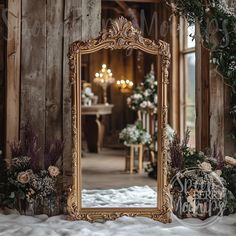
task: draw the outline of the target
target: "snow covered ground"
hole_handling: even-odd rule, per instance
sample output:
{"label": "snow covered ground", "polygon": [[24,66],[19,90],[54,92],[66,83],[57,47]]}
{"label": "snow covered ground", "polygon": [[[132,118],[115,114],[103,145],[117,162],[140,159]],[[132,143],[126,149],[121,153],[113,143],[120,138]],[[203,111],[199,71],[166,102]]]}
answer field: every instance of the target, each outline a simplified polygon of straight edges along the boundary
{"label": "snow covered ground", "polygon": [[182,225],[179,222],[175,221],[170,224],[163,224],[147,218],[140,217],[134,218],[124,217],[120,218],[115,221],[108,221],[104,223],[91,223],[83,221],[67,221],[64,216],[58,216],[49,218],[45,215],[41,215],[36,217],[22,216],[15,214],[6,215],[0,214],[0,235],[9,236],[45,236],[43,235],[52,236],[95,236],[144,236],[154,235],[163,236],[200,236],[236,236],[236,215],[233,215],[225,217],[219,222],[207,228],[201,229],[203,230],[192,229]]}
{"label": "snow covered ground", "polygon": [[157,193],[153,189],[148,186],[131,186],[133,187],[117,189],[95,190],[83,190],[82,195],[82,206],[85,207],[141,207],[156,207],[157,203]]}
{"label": "snow covered ground", "polygon": [[[218,236],[236,236],[236,214],[224,217],[220,221],[205,228],[195,229],[182,224],[176,220],[169,224],[163,224],[144,217],[135,217],[137,218],[123,217],[113,221],[108,221],[104,223],[91,223],[83,221],[67,221],[65,216],[46,217],[46,215],[41,215],[33,217],[20,215],[15,211],[0,211],[0,236],[45,236],[43,235],[52,236],[127,236],[147,236],[151,235],[166,236]],[[112,202],[116,204],[119,200],[119,197],[114,198],[117,193],[127,193],[122,195],[122,204],[131,207],[137,206],[142,199],[145,206],[151,205],[156,198],[153,190],[146,187],[131,187],[133,188],[116,190],[83,191],[87,199],[84,204],[94,203],[95,199],[102,207],[106,205],[108,201],[102,201],[101,199],[105,196],[105,200],[113,199]],[[197,219],[186,219],[185,223],[200,223],[201,221]],[[138,191],[140,193],[147,192],[143,195],[138,195]],[[95,195],[91,196],[93,192]],[[137,196],[142,196],[138,198]]]}

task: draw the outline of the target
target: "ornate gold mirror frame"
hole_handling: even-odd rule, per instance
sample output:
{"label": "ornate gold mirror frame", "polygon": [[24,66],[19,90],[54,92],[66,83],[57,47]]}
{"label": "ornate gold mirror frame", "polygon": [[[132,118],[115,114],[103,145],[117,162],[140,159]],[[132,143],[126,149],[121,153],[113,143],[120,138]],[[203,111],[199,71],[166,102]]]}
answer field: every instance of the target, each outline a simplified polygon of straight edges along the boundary
{"label": "ornate gold mirror frame", "polygon": [[[71,219],[78,220],[86,220],[90,221],[103,220],[113,220],[122,216],[145,216],[165,223],[170,222],[170,214],[169,201],[167,187],[167,137],[166,133],[167,117],[167,95],[168,73],[168,68],[170,61],[170,57],[169,44],[165,42],[161,41],[156,42],[143,37],[141,31],[133,27],[131,22],[124,18],[120,17],[112,22],[108,29],[103,30],[99,37],[84,42],[78,41],[71,44],[69,51],[70,79],[72,90],[72,151],[73,173],[73,184],[68,199],[68,211]],[[158,133],[157,184],[157,208],[82,208],[81,203],[81,130],[81,55],[95,52],[102,49],[139,49],[147,53],[152,54],[157,56],[157,61],[156,74],[158,78]]]}

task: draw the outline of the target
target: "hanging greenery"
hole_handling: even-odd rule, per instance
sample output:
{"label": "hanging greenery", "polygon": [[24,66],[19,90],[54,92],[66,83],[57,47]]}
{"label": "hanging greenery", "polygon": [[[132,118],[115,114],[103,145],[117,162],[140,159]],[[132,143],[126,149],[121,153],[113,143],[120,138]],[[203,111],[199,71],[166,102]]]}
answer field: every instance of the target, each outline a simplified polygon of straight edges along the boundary
{"label": "hanging greenery", "polygon": [[215,65],[219,74],[221,75],[226,85],[231,87],[232,102],[231,106],[232,106],[230,113],[233,120],[234,127],[232,131],[232,138],[236,140],[236,23],[235,6],[229,6],[229,0],[228,4],[223,0],[193,0],[189,1],[183,0],[174,0],[170,2],[174,4],[174,12],[176,15],[185,17],[190,25],[194,24],[196,21],[199,24],[201,37],[203,46],[210,50],[211,54],[211,63]]}

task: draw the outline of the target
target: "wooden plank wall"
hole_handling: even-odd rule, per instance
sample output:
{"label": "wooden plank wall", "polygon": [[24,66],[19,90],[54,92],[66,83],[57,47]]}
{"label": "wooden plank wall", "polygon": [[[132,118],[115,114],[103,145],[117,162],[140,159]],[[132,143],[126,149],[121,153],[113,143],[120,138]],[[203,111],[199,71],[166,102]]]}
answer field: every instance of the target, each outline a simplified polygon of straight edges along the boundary
{"label": "wooden plank wall", "polygon": [[[98,36],[100,29],[101,19],[101,0],[73,0],[69,1],[65,1],[64,18],[64,55],[68,53],[68,48],[71,43],[76,40],[84,40],[89,38]],[[64,174],[69,177],[71,174],[71,167],[72,163],[71,158],[71,97],[69,79],[69,75],[68,60],[65,56],[63,58],[63,103],[62,101],[63,109],[63,126],[62,130],[63,134],[63,138],[66,143],[64,151],[63,168]],[[70,179],[66,178],[67,183],[70,183]]]}
{"label": "wooden plank wall", "polygon": [[[5,38],[6,36],[5,31],[6,33],[5,27],[4,20],[1,16],[0,18],[0,150],[3,151],[4,151],[5,145],[5,139],[4,141],[5,131],[4,124],[5,116],[4,118],[5,111],[4,106],[5,108],[5,77],[6,79],[5,69],[6,65],[5,60],[5,53],[6,55],[5,48],[6,42]],[[4,14],[5,5],[0,0],[0,15]]]}
{"label": "wooden plank wall", "polygon": [[[41,147],[56,138],[61,138],[65,141],[65,145],[63,165],[64,172],[71,173],[71,96],[69,80],[68,58],[67,57],[69,46],[75,40],[87,39],[91,37],[96,37],[100,30],[101,0],[22,0],[22,5],[20,0],[9,0],[9,4],[10,11],[14,11],[14,17],[9,16],[9,25],[13,22],[9,34],[15,32],[13,28],[22,25],[21,36],[18,31],[14,35],[14,43],[9,42],[8,49],[8,98],[8,121],[7,140],[11,142],[18,139],[22,134],[22,129],[28,121],[32,124],[38,136]],[[41,155],[45,151],[42,148]],[[21,132],[18,132],[20,126]]]}
{"label": "wooden plank wall", "polygon": [[215,146],[217,150],[215,150],[223,155],[224,155],[224,132],[225,134],[224,127],[224,85],[220,75],[217,74],[216,69],[215,67],[211,65],[210,68],[210,145],[212,150]]}
{"label": "wooden plank wall", "polygon": [[[196,37],[196,91],[196,127],[200,127],[196,129],[196,150],[205,150],[210,147],[210,100],[209,79],[209,65],[210,63],[209,58],[210,54],[208,50],[202,46],[200,37]],[[196,30],[196,34],[200,36],[200,30],[197,24]]]}
{"label": "wooden plank wall", "polygon": [[[46,56],[47,51],[46,38],[47,40],[46,29],[46,0],[37,1],[35,0],[24,0],[22,3],[22,41],[21,46],[22,50],[21,55],[21,95],[20,110],[21,114],[20,121],[21,130],[25,125],[29,121],[37,135],[41,146],[45,146],[45,111],[46,105],[45,100],[46,96],[46,68],[47,60]],[[43,154],[43,148],[39,151]]]}
{"label": "wooden plank wall", "polygon": [[6,129],[6,157],[9,158],[9,143],[13,140],[17,140],[19,136],[19,116],[20,114],[19,110],[20,92],[20,67],[21,59],[20,61],[21,43],[21,0],[8,0],[8,27],[7,50],[7,73],[6,96],[6,108],[7,106],[6,113],[7,120]]}

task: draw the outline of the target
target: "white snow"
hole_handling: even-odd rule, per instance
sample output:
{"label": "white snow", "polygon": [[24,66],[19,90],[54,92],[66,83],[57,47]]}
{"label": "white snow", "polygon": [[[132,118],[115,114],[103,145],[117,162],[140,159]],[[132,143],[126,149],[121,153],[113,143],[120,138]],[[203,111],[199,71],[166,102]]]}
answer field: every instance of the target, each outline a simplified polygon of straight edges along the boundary
{"label": "white snow", "polygon": [[133,187],[117,189],[94,190],[83,190],[82,193],[82,206],[85,207],[141,207],[156,207],[157,203],[157,193],[153,189],[148,186],[131,186]]}
{"label": "white snow", "polygon": [[[164,224],[152,220],[148,218],[140,217],[133,218],[127,217],[122,217],[114,221],[108,221],[104,223],[91,223],[84,221],[70,221],[66,220],[66,216],[47,217],[46,215],[41,215],[33,217],[20,215],[15,211],[0,211],[0,236],[45,236],[43,235],[52,236],[113,236],[147,236],[151,235],[166,236],[189,236],[187,235],[196,236],[236,236],[236,214],[224,217],[214,224],[202,229],[197,229],[191,228],[182,224],[176,220],[169,224]],[[104,197],[105,193],[107,194],[106,199],[112,199],[114,196],[114,192],[123,192],[127,193],[126,198],[123,196],[122,202],[131,207],[136,205],[138,201],[140,203],[141,198],[134,199],[132,206],[132,200],[128,201],[126,199],[135,196],[135,190],[140,193],[142,189],[133,186],[132,188],[119,190],[107,190],[101,194],[101,192],[94,191],[99,203],[104,207],[104,202],[101,201],[100,196]],[[152,201],[153,197],[147,197],[143,195],[143,201],[145,206],[149,205]],[[198,223],[202,221],[197,219],[185,219],[186,223]],[[85,190],[84,194],[91,195],[92,191]],[[93,202],[94,198],[90,196],[88,201],[85,203]],[[153,194],[148,187],[143,187],[147,192]],[[118,198],[112,201],[114,204],[118,200]]]}

